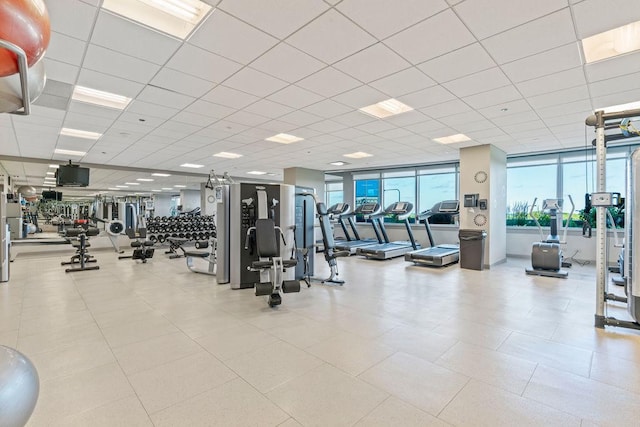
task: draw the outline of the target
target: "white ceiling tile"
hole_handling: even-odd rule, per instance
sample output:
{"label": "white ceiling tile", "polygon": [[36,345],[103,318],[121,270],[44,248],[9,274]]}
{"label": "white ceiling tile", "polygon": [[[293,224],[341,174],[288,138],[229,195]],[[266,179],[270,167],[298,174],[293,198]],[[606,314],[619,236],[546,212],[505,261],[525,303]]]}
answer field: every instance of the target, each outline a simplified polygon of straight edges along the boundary
{"label": "white ceiling tile", "polygon": [[454,9],[476,37],[482,39],[525,23],[563,8],[567,8],[567,0],[538,0],[534,2],[527,0],[467,0],[458,5]]}
{"label": "white ceiling tile", "polygon": [[103,11],[99,15],[91,39],[92,43],[147,61],[162,65],[170,58],[180,45],[180,41],[107,12]]}
{"label": "white ceiling tile", "polygon": [[295,82],[325,67],[325,64],[293,47],[285,43],[279,44],[251,63],[251,67],[255,69],[291,83]]}
{"label": "white ceiling tile", "polygon": [[416,68],[412,67],[398,72],[394,74],[372,82],[369,85],[392,97],[396,97],[430,87],[436,84],[433,80]]}
{"label": "white ceiling tile", "polygon": [[491,119],[497,126],[501,127],[529,122],[540,121],[540,117],[533,111],[528,111],[520,113],[512,114],[496,117]]}
{"label": "white ceiling tile", "polygon": [[522,98],[521,94],[518,91],[513,85],[503,86],[503,87],[488,91],[466,97],[462,100],[475,109],[479,109],[494,105],[499,105]]}
{"label": "white ceiling tile", "polygon": [[532,55],[576,41],[576,37],[570,12],[567,8],[536,20],[488,38],[481,42],[493,58],[500,64],[506,63]]}
{"label": "white ceiling tile", "polygon": [[250,0],[225,0],[219,4],[219,8],[240,19],[280,39],[284,39],[296,30],[300,28],[326,10],[329,6],[321,0],[281,0],[266,2],[257,2]]}
{"label": "white ceiling tile", "polygon": [[476,111],[480,112],[484,116],[490,119],[498,117],[503,117],[512,114],[522,113],[527,112],[531,112],[532,109],[528,102],[523,99],[518,100],[510,101],[488,107],[480,108]]}
{"label": "white ceiling tile", "polygon": [[640,52],[637,52],[608,59],[603,61],[599,61],[594,63],[586,64],[585,72],[590,83],[610,78],[633,73],[640,72]]}
{"label": "white ceiling tile", "polygon": [[281,116],[289,113],[294,110],[287,106],[274,102],[270,101],[266,99],[263,99],[245,108],[244,111],[260,115],[269,118],[273,119]]}
{"label": "white ceiling tile", "polygon": [[385,120],[390,123],[400,127],[404,127],[409,125],[424,122],[430,119],[422,113],[416,110],[407,112],[386,118]]}
{"label": "white ceiling tile", "polygon": [[497,67],[454,80],[442,85],[455,95],[461,97],[472,95],[477,93],[484,92],[511,84],[510,81],[498,67]]}
{"label": "white ceiling tile", "polygon": [[405,69],[412,65],[381,43],[378,43],[342,60],[334,65],[334,67],[365,83],[373,81]]}
{"label": "white ceiling tile", "polygon": [[[376,119],[376,120],[357,126],[356,129],[372,134],[377,134],[381,132],[389,130],[396,129],[394,125],[382,120]],[[363,114],[365,113],[360,113]]]}
{"label": "white ceiling tile", "polygon": [[[92,29],[95,16],[97,12],[97,8],[81,2],[77,0],[57,0],[47,2],[47,8],[51,25],[51,30],[57,32],[65,34],[74,38],[84,40],[88,39]],[[68,12],[73,9],[73,13]]]}
{"label": "white ceiling tile", "polygon": [[326,97],[331,97],[362,85],[362,83],[346,74],[331,67],[328,67],[298,82],[296,85]]}
{"label": "white ceiling tile", "polygon": [[83,64],[83,67],[92,70],[145,84],[149,82],[154,75],[159,71],[161,66],[126,55],[92,44],[90,44],[87,50]]}
{"label": "white ceiling tile", "polygon": [[300,109],[324,99],[321,96],[294,85],[290,85],[268,97],[268,99],[294,109]]}
{"label": "white ceiling tile", "polygon": [[443,12],[401,32],[387,39],[384,43],[413,64],[418,64],[474,42],[475,38],[451,10],[447,10]]}
{"label": "white ceiling tile", "polygon": [[338,103],[330,99],[326,99],[304,108],[304,111],[308,112],[315,115],[326,118],[330,118],[353,111],[353,109]]}
{"label": "white ceiling tile", "polygon": [[411,93],[398,98],[400,101],[416,109],[426,107],[448,101],[457,98],[442,86],[434,86],[426,89]]}
{"label": "white ceiling tile", "polygon": [[136,113],[143,117],[149,116],[158,118],[167,119],[175,115],[179,110],[177,109],[141,101],[142,100],[133,100],[127,109],[127,113],[128,112]]}
{"label": "white ceiling tile", "polygon": [[183,110],[179,113],[174,116],[173,119],[174,120],[185,123],[203,127],[208,126],[212,123],[213,119],[207,116],[198,114]]}
{"label": "white ceiling tile", "polygon": [[514,82],[520,82],[574,68],[582,66],[582,61],[577,43],[572,43],[535,55],[500,66],[507,76]]}
{"label": "white ceiling tile", "polygon": [[255,114],[244,111],[239,111],[226,117],[225,120],[251,127],[257,126],[270,120],[269,118]]}
{"label": "white ceiling tile", "polygon": [[332,98],[338,102],[358,109],[388,99],[386,95],[368,86],[361,86],[336,96]]}
{"label": "white ceiling tile", "polygon": [[61,62],[76,66],[81,65],[84,54],[86,43],[80,40],[52,31],[49,46],[46,52],[47,57]]}
{"label": "white ceiling tile", "polygon": [[160,70],[149,84],[156,86],[185,95],[187,95],[198,98],[215,87],[215,83],[167,68]]}
{"label": "white ceiling tile", "polygon": [[[578,36],[581,39],[631,23],[640,20],[640,9],[636,0],[589,0],[575,5],[572,9],[574,14]],[[619,12],[624,10],[624,14]]]}
{"label": "white ceiling tile", "polygon": [[208,93],[202,97],[203,100],[229,107],[236,109],[240,109],[260,99],[256,96],[222,85],[217,86]]}
{"label": "white ceiling tile", "polygon": [[338,5],[338,9],[369,32],[381,40],[447,8],[447,4],[442,0],[432,0],[427,2],[420,0],[396,0],[392,2],[384,0],[345,0]]}
{"label": "white ceiling tile", "polygon": [[289,84],[279,79],[277,79],[259,71],[248,68],[244,68],[225,81],[225,86],[259,97],[265,97],[283,88]]}
{"label": "white ceiling tile", "polygon": [[640,98],[640,90],[628,90],[628,91],[597,97],[593,97],[593,103],[592,101],[593,109],[597,110],[611,106],[623,104],[633,102],[637,102]]}
{"label": "white ceiling tile", "polygon": [[545,119],[551,117],[564,115],[586,111],[593,111],[591,103],[589,100],[582,100],[569,103],[555,106],[536,109],[536,112],[540,118]]}
{"label": "white ceiling tile", "polygon": [[311,124],[322,120],[322,118],[306,112],[298,110],[281,117],[278,119],[281,121],[292,124],[298,126],[307,126]]}
{"label": "white ceiling tile", "polygon": [[144,88],[143,84],[138,83],[86,69],[82,69],[77,80],[77,84],[83,86],[99,90],[106,91],[120,95],[135,98],[140,92]]}
{"label": "white ceiling tile", "polygon": [[169,68],[183,72],[213,82],[220,83],[243,67],[241,64],[187,43],[180,47],[166,65]]}
{"label": "white ceiling tile", "polygon": [[48,79],[50,79],[70,84],[75,84],[78,73],[80,68],[69,64],[51,59],[47,57],[43,57],[44,62],[46,74]]}
{"label": "white ceiling tile", "polygon": [[589,84],[591,96],[595,97],[599,97],[614,93],[628,91],[632,91],[636,89],[640,89],[640,73],[635,73],[596,82]]}
{"label": "white ceiling tile", "polygon": [[439,118],[448,116],[468,111],[471,109],[466,104],[459,99],[455,99],[450,101],[420,109],[420,111],[430,117],[435,118]]}
{"label": "white ceiling tile", "polygon": [[324,120],[309,125],[308,127],[313,130],[324,133],[332,133],[346,128],[347,126],[343,124],[330,120]]}
{"label": "white ceiling tile", "polygon": [[197,100],[182,111],[186,112],[193,113],[211,118],[219,119],[223,118],[236,111],[234,108],[232,108],[202,100]]}
{"label": "white ceiling tile", "polygon": [[485,121],[485,118],[479,113],[475,111],[471,110],[468,111],[439,118],[439,121],[450,127],[454,128],[458,128],[459,126],[463,126],[468,123],[476,122],[481,121]]}
{"label": "white ceiling tile", "polygon": [[553,92],[536,96],[530,97],[527,99],[530,105],[535,109],[541,108],[587,99],[589,99],[589,91],[586,85],[582,85],[571,88],[560,90]]}
{"label": "white ceiling tile", "polygon": [[359,111],[352,111],[352,112],[340,115],[333,118],[334,120],[349,126],[356,126],[376,120],[374,117],[364,114]]}
{"label": "white ceiling tile", "polygon": [[194,101],[194,98],[192,97],[157,87],[147,85],[137,98],[139,100],[150,103],[172,108],[182,109]]}
{"label": "white ceiling tile", "polygon": [[474,43],[421,64],[417,67],[422,71],[435,80],[441,83],[456,79],[471,74],[497,66],[493,60],[479,43]]}
{"label": "white ceiling tile", "polygon": [[[99,117],[103,117],[110,118],[114,120],[121,114],[121,111],[109,108],[101,107],[94,105],[90,104],[71,101],[69,105],[68,112],[79,112],[84,114],[93,115]],[[132,108],[130,104],[129,109]]]}
{"label": "white ceiling tile", "polygon": [[214,11],[192,36],[188,42],[209,51],[243,64],[247,64],[278,43],[277,39],[237,19],[218,9]]}
{"label": "white ceiling tile", "polygon": [[516,84],[517,87],[524,96],[534,96],[552,92],[563,89],[586,84],[584,73],[582,67],[578,67],[563,71],[546,76]]}
{"label": "white ceiling tile", "polygon": [[332,9],[322,15],[289,37],[286,42],[328,64],[338,61],[374,43],[375,39],[342,15]]}

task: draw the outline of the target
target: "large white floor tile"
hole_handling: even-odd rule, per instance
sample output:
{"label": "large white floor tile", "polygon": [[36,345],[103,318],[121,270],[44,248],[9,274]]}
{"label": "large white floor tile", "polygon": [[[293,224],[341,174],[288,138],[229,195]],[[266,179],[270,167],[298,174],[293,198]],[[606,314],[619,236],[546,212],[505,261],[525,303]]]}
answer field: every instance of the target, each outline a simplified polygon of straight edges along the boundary
{"label": "large white floor tile", "polygon": [[355,425],[359,427],[381,427],[392,426],[415,427],[447,427],[449,424],[396,398],[391,396]]}
{"label": "large white floor tile", "polygon": [[221,360],[226,360],[240,356],[270,344],[278,341],[278,338],[250,324],[244,324],[235,327],[219,329],[215,330],[209,334],[195,339],[199,344]]}
{"label": "large white floor tile", "polygon": [[267,396],[274,402],[304,426],[350,426],[367,414],[382,402],[389,395],[331,366],[325,364],[270,391]]}
{"label": "large white floor tile", "polygon": [[53,427],[110,427],[114,426],[141,427],[151,427],[153,425],[147,413],[136,396],[131,396],[126,398],[92,409],[54,421],[49,425]]}
{"label": "large white floor tile", "polygon": [[437,334],[422,328],[407,326],[399,326],[387,332],[376,339],[376,341],[399,351],[417,356],[429,361],[434,361],[438,358],[458,342],[457,338]]}

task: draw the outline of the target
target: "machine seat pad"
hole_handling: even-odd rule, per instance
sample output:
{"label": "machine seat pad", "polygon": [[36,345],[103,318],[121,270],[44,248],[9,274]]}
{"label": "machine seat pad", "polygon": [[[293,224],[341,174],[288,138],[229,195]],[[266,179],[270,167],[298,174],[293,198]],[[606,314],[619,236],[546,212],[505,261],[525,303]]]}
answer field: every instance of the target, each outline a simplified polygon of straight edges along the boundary
{"label": "machine seat pad", "polygon": [[185,251],[184,254],[185,257],[204,258],[206,258],[208,255],[209,257],[209,252],[195,251]]}
{"label": "machine seat pad", "polygon": [[134,241],[130,243],[130,246],[136,248],[141,247],[142,245],[142,243],[138,241]]}
{"label": "machine seat pad", "polygon": [[254,261],[251,263],[251,267],[254,269],[263,269],[270,268],[273,264],[274,263],[270,260],[267,260],[263,261]]}
{"label": "machine seat pad", "polygon": [[[75,248],[80,248],[81,244],[79,240],[74,240],[76,241],[71,241],[71,245]],[[89,247],[92,245],[87,241],[85,239],[85,247]]]}
{"label": "machine seat pad", "polygon": [[284,268],[286,268],[293,267],[297,265],[297,260],[295,259],[290,259],[288,260],[283,260],[282,264]]}

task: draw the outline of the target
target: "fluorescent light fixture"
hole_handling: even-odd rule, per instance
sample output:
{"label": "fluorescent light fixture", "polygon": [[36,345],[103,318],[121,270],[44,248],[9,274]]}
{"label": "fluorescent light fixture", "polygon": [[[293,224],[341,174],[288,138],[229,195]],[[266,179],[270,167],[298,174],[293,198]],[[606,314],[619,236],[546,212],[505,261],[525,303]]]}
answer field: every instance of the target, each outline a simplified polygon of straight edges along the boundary
{"label": "fluorescent light fixture", "polygon": [[267,172],[259,171],[251,171],[247,172],[247,174],[254,175],[263,175],[267,174]]}
{"label": "fluorescent light fixture", "polygon": [[447,137],[434,138],[433,140],[439,143],[444,144],[458,143],[463,142],[470,141],[471,139],[465,135],[463,134],[454,134],[456,135],[445,136]]}
{"label": "fluorescent light fixture", "polygon": [[145,182],[153,182],[154,180],[155,179],[145,178],[138,178],[135,180]]}
{"label": "fluorescent light fixture", "polygon": [[174,185],[175,188],[185,188],[188,186],[184,185]]}
{"label": "fluorescent light fixture", "polygon": [[173,190],[173,188],[162,188],[162,190]]}
{"label": "fluorescent light fixture", "polygon": [[66,155],[73,156],[79,156],[81,157],[86,155],[87,154],[86,152],[70,150],[60,149],[55,149],[54,152],[56,154]]}
{"label": "fluorescent light fixture", "polygon": [[586,62],[589,63],[613,57],[640,49],[640,20],[584,39],[583,38],[582,43]]}
{"label": "fluorescent light fixture", "polygon": [[168,177],[172,176],[170,174],[162,173],[153,173],[150,175],[160,177]]}
{"label": "fluorescent light fixture", "polygon": [[241,157],[244,155],[228,152],[220,152],[218,153],[213,155],[214,157],[218,157],[230,159],[236,159]]}
{"label": "fluorescent light fixture", "polygon": [[595,111],[599,111],[601,110],[605,112],[605,113],[625,111],[627,110],[640,109],[640,101],[636,101],[638,102],[633,102],[629,103],[616,105],[602,108],[596,108]]}
{"label": "fluorescent light fixture", "polygon": [[45,177],[44,180],[47,181],[51,181],[51,180],[55,181],[57,179],[53,177]]}
{"label": "fluorescent light fixture", "polygon": [[59,165],[56,165],[52,164],[48,166],[51,168],[58,169],[59,167]]}
{"label": "fluorescent light fixture", "polygon": [[108,188],[108,190],[117,191],[121,190],[119,189],[121,188]]}
{"label": "fluorescent light fixture", "polygon": [[328,164],[335,166],[342,166],[347,165],[350,163],[343,161],[335,161]]}
{"label": "fluorescent light fixture", "polygon": [[104,0],[103,7],[105,9],[161,31],[172,35],[181,39],[185,39],[213,7],[198,0]]}
{"label": "fluorescent light fixture", "polygon": [[103,135],[100,133],[92,132],[69,128],[61,128],[60,135],[86,139],[97,140]]}
{"label": "fluorescent light fixture", "polygon": [[181,164],[180,167],[193,168],[201,168],[205,166],[203,165],[187,163],[183,163],[185,164]]}
{"label": "fluorescent light fixture", "polygon": [[156,189],[154,189],[150,191],[154,192],[162,192],[162,190]]}
{"label": "fluorescent light fixture", "polygon": [[267,176],[276,176],[276,174],[274,173],[267,173]]}
{"label": "fluorescent light fixture", "polygon": [[55,175],[55,172],[46,172],[47,175]]}
{"label": "fluorescent light fixture", "polygon": [[364,113],[381,119],[414,110],[413,108],[395,99],[392,98],[387,100],[374,104],[361,108],[358,110]]}
{"label": "fluorescent light fixture", "polygon": [[117,188],[128,188],[128,186],[124,185],[116,185]]}
{"label": "fluorescent light fixture", "polygon": [[126,185],[131,185],[135,186],[140,185],[140,183],[132,182],[125,182]]}
{"label": "fluorescent light fixture", "polygon": [[277,142],[277,143],[288,144],[293,143],[304,140],[304,139],[296,136],[283,133],[282,133],[275,135],[266,139],[266,141]]}
{"label": "fluorescent light fixture", "polygon": [[368,153],[362,152],[353,152],[355,153],[345,154],[344,157],[347,157],[357,159],[369,157],[372,157],[373,155]]}
{"label": "fluorescent light fixture", "polygon": [[73,100],[80,102],[88,103],[110,108],[121,110],[125,109],[131,101],[131,98],[103,91],[81,86],[75,86],[72,97]]}

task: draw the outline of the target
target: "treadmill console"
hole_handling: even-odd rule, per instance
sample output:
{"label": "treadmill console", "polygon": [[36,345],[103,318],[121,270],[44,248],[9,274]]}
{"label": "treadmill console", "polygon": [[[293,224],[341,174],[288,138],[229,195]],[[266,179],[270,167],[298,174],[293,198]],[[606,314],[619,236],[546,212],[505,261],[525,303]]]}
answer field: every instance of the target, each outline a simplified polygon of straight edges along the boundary
{"label": "treadmill console", "polygon": [[439,213],[458,213],[459,211],[459,201],[457,200],[448,200],[440,203],[438,210]]}
{"label": "treadmill console", "polygon": [[349,210],[349,205],[345,203],[337,203],[332,206],[328,209],[328,213],[332,215],[339,215],[343,214],[347,211]]}
{"label": "treadmill console", "polygon": [[370,214],[375,213],[378,209],[378,205],[375,203],[368,203],[361,205],[359,209],[359,213],[367,215]]}

